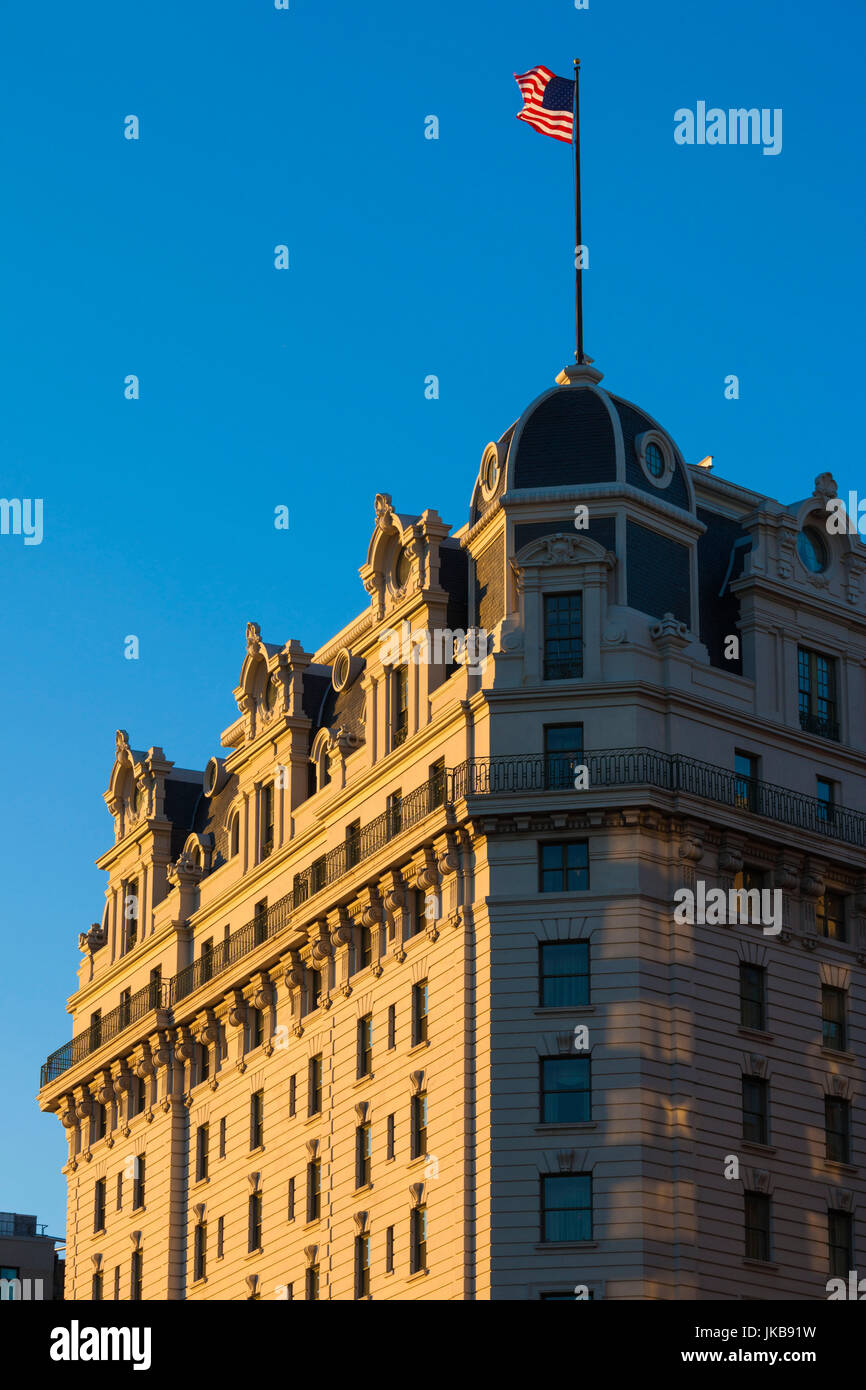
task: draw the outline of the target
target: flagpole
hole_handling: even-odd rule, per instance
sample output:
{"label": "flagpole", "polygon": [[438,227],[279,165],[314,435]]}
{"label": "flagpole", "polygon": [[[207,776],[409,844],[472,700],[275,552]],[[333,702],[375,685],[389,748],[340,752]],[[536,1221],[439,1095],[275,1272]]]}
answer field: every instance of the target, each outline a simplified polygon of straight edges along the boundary
{"label": "flagpole", "polygon": [[576,362],[580,365],[584,363],[583,340],[582,267],[581,212],[580,146],[579,127],[579,60],[574,60],[573,138],[575,159],[575,237],[576,309]]}

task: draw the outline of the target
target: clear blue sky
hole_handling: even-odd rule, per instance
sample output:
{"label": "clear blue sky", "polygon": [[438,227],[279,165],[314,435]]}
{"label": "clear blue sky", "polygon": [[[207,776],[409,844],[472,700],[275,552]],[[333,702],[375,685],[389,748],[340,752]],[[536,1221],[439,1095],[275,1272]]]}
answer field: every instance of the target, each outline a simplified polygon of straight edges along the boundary
{"label": "clear blue sky", "polygon": [[[202,767],[232,718],[247,619],[259,620],[266,640],[318,646],[365,604],[357,568],[365,559],[375,492],[390,491],[400,512],[435,507],[455,528],[464,522],[483,444],[503,431],[573,355],[572,186],[569,149],[514,120],[521,101],[511,73],[543,63],[566,77],[581,57],[587,348],[614,389],[660,418],[692,462],[712,452],[721,474],[787,500],[809,494],[817,472],[833,470],[842,489],[863,487],[858,399],[862,388],[863,259],[862,61],[866,12],[859,0],[731,0],[727,5],[596,0],[579,13],[571,0],[441,0],[436,4],[296,0],[282,13],[268,0],[152,0],[146,5],[17,1],[1,18],[2,278],[0,496],[44,499],[44,543],[0,535],[2,694],[3,1145],[0,1151],[0,1208],[31,1211],[61,1232],[65,1217],[62,1128],[35,1105],[40,1062],[71,1034],[63,1003],[75,984],[77,933],[102,916],[103,878],[92,861],[112,840],[104,801],[117,726],[140,748],[158,743],[179,766]],[[674,110],[697,104],[783,108],[783,151],[674,144]],[[140,376],[141,400],[123,399],[126,374]],[[290,246],[290,270],[273,269],[276,244]],[[740,400],[723,399],[726,374],[740,376]],[[140,141],[122,138],[126,115],[140,117]],[[290,507],[289,532],[273,530],[276,505]],[[140,637],[140,660],[123,659],[125,635]],[[439,142],[424,140],[424,116],[440,118]],[[440,400],[424,400],[424,378],[440,377]]]}

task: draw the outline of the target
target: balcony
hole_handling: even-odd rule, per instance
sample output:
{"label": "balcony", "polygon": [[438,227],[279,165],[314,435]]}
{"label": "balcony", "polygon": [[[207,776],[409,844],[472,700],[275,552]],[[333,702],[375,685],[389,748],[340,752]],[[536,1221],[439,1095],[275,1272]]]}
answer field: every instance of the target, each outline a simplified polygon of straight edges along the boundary
{"label": "balcony", "polygon": [[[401,800],[399,816],[392,807],[297,875],[291,891],[161,986],[149,985],[52,1054],[42,1066],[40,1086],[47,1085],[156,1007],[172,1007],[285,928],[299,907],[440,807],[450,808],[462,798],[541,794],[582,798],[602,788],[652,788],[676,795],[680,793],[728,808],[748,818],[763,819],[860,848],[866,848],[866,815],[783,787],[739,775],[732,770],[681,755],[645,748],[590,750],[561,759],[549,754],[489,757],[464,762],[443,775],[442,769]],[[571,782],[563,786],[574,762],[589,769],[588,791],[573,792]]]}
{"label": "balcony", "polygon": [[812,713],[801,709],[799,717],[801,730],[836,742],[840,741],[839,723],[833,718]]}

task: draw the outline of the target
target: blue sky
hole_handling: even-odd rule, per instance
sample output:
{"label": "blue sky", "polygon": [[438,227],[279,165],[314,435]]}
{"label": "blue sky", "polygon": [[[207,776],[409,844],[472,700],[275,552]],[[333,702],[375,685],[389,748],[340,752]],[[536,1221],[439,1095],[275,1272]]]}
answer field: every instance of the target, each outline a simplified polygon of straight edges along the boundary
{"label": "blue sky", "polygon": [[[102,916],[103,878],[92,863],[112,839],[104,801],[117,726],[140,748],[158,743],[179,766],[203,767],[232,718],[247,619],[259,620],[266,640],[317,646],[364,606],[361,580],[377,491],[390,491],[400,512],[433,507],[456,528],[464,522],[483,445],[499,435],[574,354],[571,151],[514,120],[521,101],[511,73],[543,63],[566,77],[581,58],[586,344],[611,389],[643,405],[669,429],[691,462],[713,453],[720,474],[787,500],[809,494],[816,473],[832,470],[842,491],[862,486],[858,470],[863,306],[862,58],[866,12],[857,1],[731,0],[726,6],[599,0],[576,12],[572,0],[442,0],[436,5],[297,0],[283,13],[269,0],[152,0],[148,5],[44,3],[3,7],[0,142],[3,180],[0,495],[44,500],[43,544],[0,535],[3,736],[0,745],[4,1035],[0,1208],[35,1212],[59,1233],[65,1220],[62,1128],[35,1105],[40,1062],[71,1034],[63,1003],[75,985],[77,933]],[[758,147],[678,147],[673,138],[675,109],[707,105],[783,109],[783,153],[767,158]],[[124,400],[124,377],[139,375],[140,400]],[[140,140],[122,138],[126,115],[140,117]],[[440,140],[424,140],[424,116],[439,116]],[[274,246],[289,245],[290,270],[274,269]],[[123,659],[126,635],[140,637],[140,660]],[[289,506],[289,531],[273,529],[274,507]],[[724,399],[727,374],[739,375],[740,400]],[[425,400],[426,375],[440,377],[440,399]]]}

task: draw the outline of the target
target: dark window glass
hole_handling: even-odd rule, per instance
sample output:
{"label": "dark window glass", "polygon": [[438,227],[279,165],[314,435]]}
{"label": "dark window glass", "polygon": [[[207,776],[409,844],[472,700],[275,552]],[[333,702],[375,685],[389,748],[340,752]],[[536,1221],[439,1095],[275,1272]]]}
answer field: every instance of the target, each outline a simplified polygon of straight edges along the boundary
{"label": "dark window glass", "polygon": [[[103,1301],[103,1275],[101,1271],[97,1271],[92,1278],[92,1301]],[[4,1269],[0,1274],[3,1277],[9,1277]]]}
{"label": "dark window glass", "polygon": [[274,846],[273,786],[269,781],[260,788],[260,858],[264,859],[269,856]]}
{"label": "dark window glass", "polygon": [[583,748],[583,724],[572,724],[570,725],[548,725],[544,727],[545,784],[547,789],[557,789],[574,790],[575,770],[582,764]]}
{"label": "dark window glass", "polygon": [[307,1222],[318,1220],[321,1215],[321,1160],[311,1160],[307,1166]]}
{"label": "dark window glass", "polygon": [[289,1079],[289,1116],[293,1118],[296,1114],[297,1079],[294,1073]]}
{"label": "dark window glass", "polygon": [[819,802],[818,815],[819,820],[829,824],[835,820],[835,792],[834,783],[824,778],[816,778],[816,795]]}
{"label": "dark window glass", "polygon": [[131,990],[126,989],[121,992],[120,999],[120,1026],[125,1027],[129,1024],[131,1015]]}
{"label": "dark window glass", "polygon": [[288,1184],[287,1219],[291,1221],[295,1219],[295,1177],[290,1177]]}
{"label": "dark window glass", "polygon": [[848,1164],[850,1160],[850,1104],[845,1098],[825,1096],[825,1128],[826,1156],[828,1160]]}
{"label": "dark window glass", "polygon": [[222,1158],[226,1156],[226,1118],[222,1117],[219,1122],[219,1157]]}
{"label": "dark window glass", "polygon": [[390,1273],[394,1271],[394,1227],[390,1226],[386,1228],[386,1238],[385,1265],[386,1273]]}
{"label": "dark window glass", "polygon": [[106,1180],[102,1178],[96,1181],[94,1192],[94,1232],[102,1232],[105,1228],[106,1194]]}
{"label": "dark window glass", "polygon": [[305,1272],[305,1299],[314,1301],[320,1299],[320,1285],[319,1268],[318,1263],[308,1266]]}
{"label": "dark window glass", "polygon": [[361,820],[355,820],[346,827],[345,836],[346,864],[348,869],[354,866],[360,861],[361,841]]}
{"label": "dark window glass", "polygon": [[590,1061],[588,1057],[558,1057],[542,1059],[540,1063],[541,1075],[541,1119],[543,1123],[579,1123],[591,1120],[591,1098]]}
{"label": "dark window glass", "polygon": [[395,1155],[395,1115],[392,1113],[387,1116],[386,1129],[386,1159],[393,1159]]}
{"label": "dark window glass", "polygon": [[582,597],[580,593],[544,595],[544,679],[564,679],[581,677],[583,673],[582,630]]}
{"label": "dark window glass", "polygon": [[446,793],[446,767],[444,758],[435,761],[428,769],[428,783],[430,791],[430,811],[444,804]]}
{"label": "dark window glass", "polygon": [[393,1049],[396,1045],[396,1006],[391,1004],[388,1010],[388,1048]]}
{"label": "dark window glass", "polygon": [[196,1149],[196,1181],[202,1181],[208,1177],[209,1124],[205,1123],[197,1128]]}
{"label": "dark window glass", "polygon": [[366,1234],[362,1234],[355,1237],[355,1298],[363,1298],[369,1296],[370,1290],[370,1237]]}
{"label": "dark window glass", "polygon": [[308,1068],[308,1115],[320,1114],[322,1107],[322,1054],[317,1054],[309,1059]]}
{"label": "dark window glass", "polygon": [[262,1146],[264,1142],[263,1135],[263,1107],[264,1095],[263,1090],[258,1090],[251,1095],[250,1110],[250,1149],[254,1150]]}
{"label": "dark window glass", "polygon": [[592,1240],[592,1181],[590,1174],[558,1174],[541,1177],[541,1190],[542,1240],[546,1242],[571,1242]]}
{"label": "dark window glass", "polygon": [[648,442],[645,447],[644,456],[647,470],[651,477],[658,479],[663,476],[665,469],[664,457],[658,445],[653,442]]}
{"label": "dark window glass", "polygon": [[368,1014],[359,1019],[357,1025],[357,1078],[372,1075],[372,1052],[373,1030],[372,1015]]}
{"label": "dark window glass", "polygon": [[427,895],[424,889],[417,888],[412,890],[410,906],[410,918],[408,935],[412,937],[422,932],[426,926],[426,901]]}
{"label": "dark window glass", "polygon": [[587,1005],[590,1000],[589,955],[589,942],[544,942],[540,947],[540,1003],[542,1007],[563,1007]]}
{"label": "dark window glass", "polygon": [[741,752],[735,751],[735,804],[738,808],[753,811],[758,810],[759,760],[757,756]]}
{"label": "dark window glass", "polygon": [[248,1253],[261,1249],[262,1240],[262,1195],[259,1191],[249,1195]]}
{"label": "dark window glass", "polygon": [[540,892],[580,891],[589,889],[588,845],[586,841],[546,842],[540,846]]}
{"label": "dark window glass", "polygon": [[200,969],[202,982],[209,981],[213,975],[213,939],[207,939],[202,943],[200,955],[201,964]]}
{"label": "dark window glass", "polygon": [[133,1197],[133,1209],[143,1208],[145,1204],[145,1155],[137,1155],[134,1160]]}
{"label": "dark window glass", "polygon": [[250,1050],[254,1049],[262,1044],[264,1037],[264,1020],[263,1011],[257,1008],[250,1006],[249,1013],[249,1046]]}
{"label": "dark window glass", "polygon": [[396,836],[401,832],[403,819],[402,812],[402,791],[398,789],[388,796],[386,806],[390,836]]}
{"label": "dark window glass", "polygon": [[370,1124],[364,1124],[356,1127],[356,1170],[355,1185],[357,1189],[363,1187],[371,1182],[372,1137]]}
{"label": "dark window glass", "polygon": [[399,667],[392,672],[394,709],[393,740],[392,746],[396,748],[405,741],[408,733],[408,679],[409,673],[407,667]]}
{"label": "dark window glass", "polygon": [[372,928],[362,925],[356,928],[356,956],[355,967],[356,971],[369,967],[373,960],[372,937]]}
{"label": "dark window glass", "polygon": [[742,962],[739,967],[740,987],[740,1018],[741,1026],[763,1032],[766,1027],[766,968]]}
{"label": "dark window glass", "polygon": [[752,1192],[745,1192],[744,1198],[745,1257],[753,1260],[768,1261],[770,1257],[770,1200],[768,1196]]}
{"label": "dark window glass", "polygon": [[131,1262],[130,1301],[140,1301],[142,1297],[143,1258],[141,1250],[135,1250],[132,1255]]}
{"label": "dark window glass", "polygon": [[846,1278],[853,1267],[854,1256],[853,1247],[853,1220],[851,1214],[841,1210],[832,1209],[828,1211],[828,1238],[830,1271],[831,1275]]}
{"label": "dark window glass", "polygon": [[220,1259],[224,1257],[224,1217],[220,1216],[217,1223],[217,1258]]}
{"label": "dark window glass", "polygon": [[824,985],[822,989],[822,1042],[825,1047],[843,1051],[847,1048],[846,1011],[846,990]]}
{"label": "dark window glass", "polygon": [[194,1281],[206,1278],[206,1226],[205,1222],[198,1222],[194,1228],[194,1266],[193,1277]]}
{"label": "dark window glass", "polygon": [[417,1045],[428,1040],[428,982],[424,980],[415,984],[412,989],[412,1046]]}
{"label": "dark window glass", "polygon": [[768,1144],[768,1084],[765,1079],[744,1074],[742,1078],[742,1119],[744,1140],[760,1144]]}
{"label": "dark window glass", "polygon": [[415,1273],[427,1268],[427,1217],[426,1208],[422,1206],[412,1209],[410,1220],[410,1273]]}
{"label": "dark window glass", "polygon": [[425,1156],[427,1151],[427,1093],[422,1092],[411,1097],[411,1118],[410,1122],[411,1134],[411,1142],[410,1157],[413,1159]]}
{"label": "dark window glass", "polygon": [[836,690],[836,661],[813,650],[800,647],[798,651],[798,697],[801,728],[805,731],[838,741],[839,737]]}

